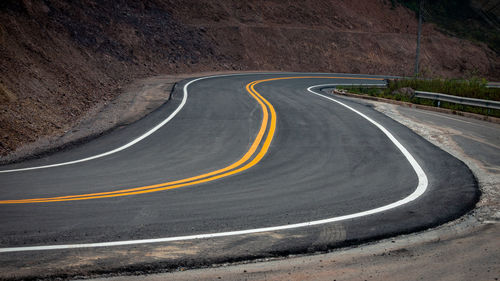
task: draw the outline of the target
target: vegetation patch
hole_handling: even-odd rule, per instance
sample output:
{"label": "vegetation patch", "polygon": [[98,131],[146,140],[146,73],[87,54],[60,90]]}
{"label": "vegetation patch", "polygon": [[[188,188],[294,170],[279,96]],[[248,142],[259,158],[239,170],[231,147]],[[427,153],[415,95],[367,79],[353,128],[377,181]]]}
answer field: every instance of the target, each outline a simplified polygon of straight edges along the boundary
{"label": "vegetation patch", "polygon": [[500,88],[486,88],[487,82],[485,79],[475,78],[476,77],[465,80],[451,79],[401,79],[389,81],[388,87],[385,91],[391,93],[402,88],[410,88],[419,91],[426,91],[471,98],[473,98],[500,101]]}
{"label": "vegetation patch", "polygon": [[500,117],[500,110],[490,109],[479,107],[463,105],[447,102],[440,102],[435,100],[419,98],[414,96],[414,91],[427,91],[464,97],[500,101],[500,88],[486,88],[486,80],[477,78],[472,78],[468,80],[440,79],[432,79],[428,80],[420,79],[407,79],[389,80],[387,88],[345,87],[336,87],[339,89],[344,89],[354,93],[395,100],[431,106],[437,106],[453,110],[468,112],[490,116]]}

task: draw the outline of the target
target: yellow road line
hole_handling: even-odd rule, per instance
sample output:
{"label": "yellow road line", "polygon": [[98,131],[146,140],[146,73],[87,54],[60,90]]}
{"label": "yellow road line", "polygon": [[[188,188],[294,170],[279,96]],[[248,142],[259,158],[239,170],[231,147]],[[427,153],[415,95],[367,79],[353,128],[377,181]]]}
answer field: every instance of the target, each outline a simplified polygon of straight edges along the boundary
{"label": "yellow road line", "polygon": [[[192,177],[175,181],[146,186],[120,190],[115,191],[66,196],[42,198],[11,200],[0,200],[0,204],[12,204],[35,203],[50,202],[71,201],[113,197],[134,195],[155,192],[203,183],[236,174],[252,167],[262,160],[267,152],[273,139],[276,128],[276,113],[273,106],[254,89],[255,85],[264,82],[279,80],[292,79],[317,78],[344,79],[379,80],[384,80],[379,78],[331,77],[304,76],[302,77],[287,77],[273,78],[254,81],[246,85],[246,90],[259,104],[263,112],[263,117],[260,129],[255,139],[250,148],[240,160],[224,168],[207,173]],[[269,130],[260,151],[254,159],[243,166],[239,168],[237,168],[250,159],[260,145],[268,124],[269,115],[268,108],[271,114]]]}
{"label": "yellow road line", "polygon": [[[256,95],[251,92],[249,87],[256,81],[247,84],[247,90],[258,102],[260,104],[263,111],[263,119],[258,133],[255,139],[250,148],[241,159],[234,163],[224,168],[207,173],[192,177],[174,181],[152,185],[146,186],[115,191],[86,194],[65,196],[46,198],[31,199],[11,200],[12,201],[30,201],[49,200],[74,198],[83,197],[90,197],[100,195],[104,195],[128,192],[154,188],[183,183],[192,181],[210,176],[230,170],[235,168],[239,166],[248,160],[253,154],[257,149],[265,133],[268,121],[268,111],[264,104]],[[5,201],[0,201],[1,203]]]}
{"label": "yellow road line", "polygon": [[[180,180],[153,185],[114,191],[77,195],[43,198],[12,200],[4,200],[0,201],[0,204],[29,203],[51,202],[68,201],[80,200],[98,198],[122,196],[135,194],[146,193],[144,190],[151,190],[150,192],[181,187],[182,186],[192,185],[197,183],[206,182],[206,180],[193,182],[198,179],[204,178],[236,168],[246,162],[254,153],[260,144],[268,124],[269,114],[266,106],[260,99],[260,94],[253,93],[255,91],[250,88],[259,81],[250,82],[246,87],[247,91],[253,96],[261,106],[263,113],[263,118],[260,129],[255,139],[247,153],[239,160],[231,165],[221,169],[208,173]],[[210,178],[213,180],[221,177]],[[162,187],[161,190],[157,188]],[[191,182],[187,184],[186,182]]]}

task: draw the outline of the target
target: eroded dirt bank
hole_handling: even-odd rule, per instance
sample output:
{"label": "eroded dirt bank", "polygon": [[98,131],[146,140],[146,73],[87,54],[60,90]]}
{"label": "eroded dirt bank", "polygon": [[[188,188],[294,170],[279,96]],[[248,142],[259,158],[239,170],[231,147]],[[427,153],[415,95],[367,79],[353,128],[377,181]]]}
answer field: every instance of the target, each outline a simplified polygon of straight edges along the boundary
{"label": "eroded dirt bank", "polygon": [[[401,6],[392,9],[389,1],[326,1],[322,0],[300,1],[186,1],[164,0],[132,1],[79,1],[70,3],[58,0],[36,1],[5,0],[0,5],[0,154],[5,156],[23,145],[47,136],[59,136],[68,131],[97,107],[107,104],[124,92],[122,88],[133,80],[160,74],[192,73],[203,71],[238,70],[272,70],[407,75],[412,75],[417,24],[414,14]],[[500,76],[500,63],[496,54],[484,45],[466,41],[441,34],[432,24],[425,24],[422,45],[422,68],[425,73],[448,77],[475,74],[498,80]]]}

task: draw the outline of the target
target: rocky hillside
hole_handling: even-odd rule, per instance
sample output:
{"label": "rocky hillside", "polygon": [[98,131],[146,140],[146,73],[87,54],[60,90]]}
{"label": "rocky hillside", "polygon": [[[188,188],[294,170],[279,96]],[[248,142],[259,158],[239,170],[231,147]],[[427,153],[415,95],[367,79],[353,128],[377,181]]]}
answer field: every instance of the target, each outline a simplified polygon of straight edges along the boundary
{"label": "rocky hillside", "polygon": [[[97,104],[111,100],[120,94],[121,87],[134,79],[160,74],[226,70],[273,70],[404,75],[411,75],[413,70],[417,22],[414,13],[403,6],[380,0],[363,1],[317,0],[300,1],[264,0],[237,1],[227,0],[173,0],[117,1],[95,0],[68,1],[58,0],[2,0],[0,7],[0,155],[6,155],[22,145],[44,136],[61,134],[76,123],[87,112]],[[436,75],[446,77],[459,77],[473,74],[500,81],[500,62],[496,53],[483,44],[470,42],[443,34],[433,24],[424,24],[421,68],[425,75]]]}

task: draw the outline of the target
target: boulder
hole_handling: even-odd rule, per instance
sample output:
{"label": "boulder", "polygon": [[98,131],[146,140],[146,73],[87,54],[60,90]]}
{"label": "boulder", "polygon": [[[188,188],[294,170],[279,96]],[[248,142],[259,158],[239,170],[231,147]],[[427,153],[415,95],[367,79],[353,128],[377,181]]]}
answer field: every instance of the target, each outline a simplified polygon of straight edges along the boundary
{"label": "boulder", "polygon": [[405,88],[401,88],[394,91],[391,93],[394,95],[398,94],[404,96],[411,98],[415,95],[415,90],[409,87],[403,87]]}

